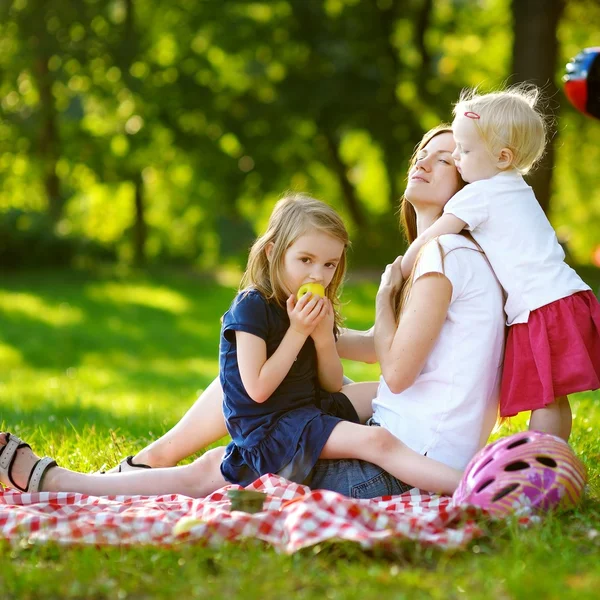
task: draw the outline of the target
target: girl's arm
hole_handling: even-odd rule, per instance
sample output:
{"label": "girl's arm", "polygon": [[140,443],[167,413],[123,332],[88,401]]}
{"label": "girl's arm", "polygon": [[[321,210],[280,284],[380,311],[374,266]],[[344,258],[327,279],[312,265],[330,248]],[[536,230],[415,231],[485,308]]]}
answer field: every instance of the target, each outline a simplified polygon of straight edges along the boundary
{"label": "girl's arm", "polygon": [[414,240],[407,250],[402,260],[402,275],[405,279],[409,277],[411,273],[420,249],[429,241],[441,235],[448,234],[459,234],[464,228],[467,223],[450,213],[445,213]]}
{"label": "girl's arm", "polygon": [[324,305],[325,315],[315,328],[311,335],[314,341],[317,357],[317,367],[319,383],[322,389],[329,392],[337,392],[341,390],[343,383],[343,368],[337,351],[335,338],[333,334],[334,320],[334,312],[331,303],[328,299],[323,299]]}
{"label": "girl's arm", "polygon": [[273,393],[287,375],[308,337],[324,316],[323,311],[323,301],[317,297],[311,297],[307,295],[298,301],[291,295],[287,301],[287,311],[290,318],[290,326],[276,351],[267,359],[266,343],[262,338],[246,332],[236,331],[236,337],[238,364],[243,385],[249,396],[257,403],[265,402]]}
{"label": "girl's arm", "polygon": [[409,298],[403,310],[397,328],[396,326],[393,302],[397,288],[391,284],[391,270],[400,266],[396,262],[393,266],[388,266],[377,295],[376,305],[375,346],[381,367],[382,374],[388,386],[393,393],[399,393],[411,386],[422,369],[426,360],[433,348],[446,318],[452,295],[452,284],[446,276],[440,273],[428,273],[418,278],[413,284]]}
{"label": "girl's arm", "polygon": [[338,355],[342,358],[360,362],[371,363],[377,363],[377,357],[375,352],[374,335],[374,327],[365,331],[349,329],[342,329],[338,337],[337,346]]}

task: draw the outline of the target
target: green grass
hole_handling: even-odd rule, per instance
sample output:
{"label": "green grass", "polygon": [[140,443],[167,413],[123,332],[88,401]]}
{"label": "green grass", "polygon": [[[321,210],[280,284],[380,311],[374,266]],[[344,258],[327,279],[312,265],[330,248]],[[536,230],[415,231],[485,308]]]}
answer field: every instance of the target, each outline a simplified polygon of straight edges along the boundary
{"label": "green grass", "polygon": [[[3,275],[0,281],[0,425],[31,442],[37,451],[57,458],[63,466],[85,471],[112,464],[169,429],[217,373],[219,318],[233,296],[233,287],[188,274],[91,274],[63,271]],[[509,526],[496,527],[464,551],[448,553],[401,542],[394,550],[366,552],[349,543],[320,545],[289,556],[278,555],[272,548],[253,541],[213,548],[190,546],[172,550],[13,545],[0,541],[0,586],[3,598],[225,598],[229,597],[258,598],[595,598],[600,587],[600,538],[599,465],[600,391],[572,396],[575,417],[572,444],[589,468],[590,492],[583,505],[572,513],[547,519],[540,525],[527,529]],[[367,327],[372,323],[375,283],[362,282],[347,287],[345,312],[350,326]],[[357,380],[377,378],[376,366],[346,364],[348,374]],[[524,420],[514,420],[500,434],[525,428]],[[583,275],[598,289],[598,272],[590,270]]]}

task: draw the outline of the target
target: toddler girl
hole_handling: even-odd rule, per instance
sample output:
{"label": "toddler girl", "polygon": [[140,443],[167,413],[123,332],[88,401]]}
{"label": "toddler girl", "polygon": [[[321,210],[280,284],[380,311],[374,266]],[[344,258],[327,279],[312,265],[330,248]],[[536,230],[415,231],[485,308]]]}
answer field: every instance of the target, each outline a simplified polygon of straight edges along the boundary
{"label": "toddler girl", "polygon": [[600,304],[590,289],[564,261],[564,253],[549,222],[530,187],[522,178],[543,155],[546,135],[544,119],[536,107],[540,91],[532,86],[517,86],[504,91],[481,95],[474,91],[464,92],[455,107],[452,127],[456,145],[453,157],[461,176],[468,184],[445,205],[443,215],[410,246],[402,260],[402,271],[405,278],[410,271],[420,248],[429,240],[445,233],[456,233],[466,228],[484,251],[506,293],[505,311],[509,328],[501,389],[500,416],[508,417],[527,410],[531,410],[530,429],[545,431],[569,439],[572,419],[567,394],[600,388]]}

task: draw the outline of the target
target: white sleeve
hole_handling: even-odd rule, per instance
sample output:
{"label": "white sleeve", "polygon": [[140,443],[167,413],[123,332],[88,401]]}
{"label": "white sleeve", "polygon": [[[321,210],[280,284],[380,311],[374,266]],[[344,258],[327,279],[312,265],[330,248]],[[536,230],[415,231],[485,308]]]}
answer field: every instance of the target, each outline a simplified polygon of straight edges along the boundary
{"label": "white sleeve", "polygon": [[418,258],[414,273],[413,284],[422,276],[429,273],[440,273],[446,276],[452,285],[452,301],[461,295],[470,270],[470,266],[461,263],[461,252],[467,251],[471,252],[475,251],[471,244],[465,241],[463,237],[449,234],[430,241],[426,244]]}
{"label": "white sleeve", "polygon": [[417,258],[413,279],[413,283],[422,276],[428,273],[440,273],[445,274],[443,255],[444,251],[438,242],[438,238],[431,240],[424,245]]}
{"label": "white sleeve", "polygon": [[466,186],[452,197],[447,203],[444,208],[444,213],[452,214],[466,223],[466,229],[472,231],[487,220],[489,215],[489,197],[484,190],[484,185],[480,181]]}

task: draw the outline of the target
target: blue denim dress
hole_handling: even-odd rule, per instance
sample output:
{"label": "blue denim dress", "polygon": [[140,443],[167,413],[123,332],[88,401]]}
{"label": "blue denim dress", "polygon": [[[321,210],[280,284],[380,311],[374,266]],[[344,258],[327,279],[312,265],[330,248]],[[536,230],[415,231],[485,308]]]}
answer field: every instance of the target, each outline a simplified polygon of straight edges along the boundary
{"label": "blue denim dress", "polygon": [[324,392],[318,385],[316,354],[312,338],[308,338],[290,370],[269,399],[262,403],[255,402],[247,393],[242,383],[238,365],[235,332],[242,331],[258,336],[266,342],[268,358],[276,351],[289,327],[289,320],[286,310],[273,302],[268,302],[257,290],[246,290],[237,295],[223,319],[220,344],[220,379],[224,394],[223,409],[227,427],[233,441],[228,445],[221,467],[221,472],[227,481],[245,486],[266,473],[277,474],[301,484],[311,472],[334,428],[342,419],[358,423],[358,415],[345,394]]}

